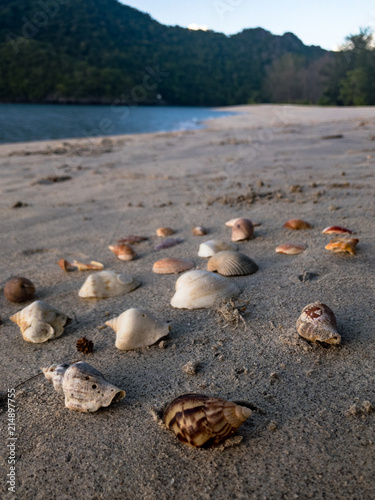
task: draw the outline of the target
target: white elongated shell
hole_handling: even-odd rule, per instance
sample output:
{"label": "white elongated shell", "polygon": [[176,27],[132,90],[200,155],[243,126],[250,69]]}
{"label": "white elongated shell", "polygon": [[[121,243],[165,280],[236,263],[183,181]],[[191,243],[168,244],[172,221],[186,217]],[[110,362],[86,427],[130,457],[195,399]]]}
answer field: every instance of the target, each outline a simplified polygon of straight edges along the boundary
{"label": "white elongated shell", "polygon": [[104,323],[116,332],[116,347],[121,350],[129,350],[146,347],[156,343],[161,338],[169,334],[170,329],[170,325],[155,318],[149,311],[133,308],[124,312],[115,318]]}
{"label": "white elongated shell", "polygon": [[237,297],[241,292],[237,285],[229,279],[209,271],[197,270],[193,270],[183,274],[176,282],[176,292],[171,301],[171,305],[176,308],[194,309],[203,308],[210,308],[221,299],[226,298]]}
{"label": "white elongated shell", "polygon": [[110,270],[100,272],[90,275],[86,280],[78,293],[81,298],[106,298],[127,293],[139,287],[141,283],[139,281],[128,275],[118,273]]}
{"label": "white elongated shell", "polygon": [[70,409],[82,412],[95,412],[101,407],[107,407],[113,402],[121,400],[125,397],[125,391],[108,382],[100,372],[89,364],[82,362],[71,364],[52,365],[46,368],[42,368],[45,377],[52,382],[56,391],[65,395],[65,406]]}
{"label": "white elongated shell", "polygon": [[230,250],[237,250],[237,245],[219,240],[208,240],[208,241],[201,243],[199,247],[198,256],[207,258],[212,256],[216,253],[221,251]]}
{"label": "white elongated shell", "polygon": [[10,317],[10,320],[17,324],[20,328],[24,340],[34,343],[42,343],[47,341],[47,340],[56,338],[62,335],[65,326],[70,320],[67,315],[59,311],[43,301],[36,301]]}
{"label": "white elongated shell", "polygon": [[247,275],[255,273],[259,269],[256,263],[246,255],[242,253],[234,251],[223,251],[217,253],[208,260],[207,267],[207,271],[216,271],[220,274],[226,276],[232,276]]}

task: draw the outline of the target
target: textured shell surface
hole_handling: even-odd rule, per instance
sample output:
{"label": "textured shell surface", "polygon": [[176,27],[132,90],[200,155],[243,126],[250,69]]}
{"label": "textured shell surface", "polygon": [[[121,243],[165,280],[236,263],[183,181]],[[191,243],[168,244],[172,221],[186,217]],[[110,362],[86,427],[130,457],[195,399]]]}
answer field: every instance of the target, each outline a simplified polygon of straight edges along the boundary
{"label": "textured shell surface", "polygon": [[211,257],[216,253],[221,251],[230,250],[238,250],[236,244],[225,242],[221,240],[212,239],[214,240],[209,240],[200,244],[198,254],[198,256],[206,258]]}
{"label": "textured shell surface", "polygon": [[309,223],[303,220],[299,219],[290,219],[285,223],[283,227],[286,228],[294,230],[301,230],[308,229],[312,227]]}
{"label": "textured shell surface", "polygon": [[56,391],[65,395],[65,406],[70,409],[82,412],[95,412],[101,407],[107,407],[112,403],[120,400],[125,397],[125,391],[108,382],[98,370],[89,364],[81,362],[71,364],[51,365],[50,367],[42,368],[45,377],[52,382]]}
{"label": "textured shell surface", "polygon": [[79,296],[83,298],[106,298],[127,293],[139,287],[141,283],[131,276],[115,272],[115,271],[108,270],[92,274],[88,277],[78,293]]}
{"label": "textured shell surface", "polygon": [[232,241],[241,241],[253,238],[254,226],[251,220],[244,218],[239,218],[233,221],[227,221],[232,223],[232,233],[231,237]]}
{"label": "textured shell surface", "polygon": [[188,260],[176,258],[166,258],[156,261],[153,265],[152,272],[159,274],[177,274],[191,269],[195,266],[194,262]]}
{"label": "textured shell surface", "polygon": [[259,269],[256,263],[246,255],[242,253],[234,251],[223,251],[217,253],[208,260],[207,267],[207,271],[216,271],[220,274],[226,276],[232,276],[247,275],[255,273]]}
{"label": "textured shell surface", "polygon": [[10,320],[17,324],[20,328],[24,340],[34,343],[42,343],[47,341],[47,340],[56,338],[62,335],[65,326],[71,319],[65,314],[59,311],[43,301],[36,301],[10,317]]}
{"label": "textured shell surface", "polygon": [[173,430],[179,440],[184,443],[192,447],[196,447],[207,446],[219,443],[234,433],[251,415],[252,411],[248,408],[223,399],[197,394],[188,394],[180,396],[171,402],[164,411],[163,420],[167,428]]}
{"label": "textured shell surface", "polygon": [[308,340],[314,342],[321,342],[329,344],[340,344],[341,340],[341,337],[337,331],[336,320],[334,313],[327,305],[319,302],[314,302],[304,307],[296,324],[296,328],[299,335]]}
{"label": "textured shell surface", "polygon": [[237,297],[241,292],[237,285],[229,279],[209,271],[197,270],[193,270],[185,273],[176,280],[176,291],[171,301],[171,305],[176,308],[194,309],[203,308],[209,308],[215,305],[220,299],[227,298]]}
{"label": "textured shell surface", "polygon": [[295,255],[301,253],[305,250],[306,250],[306,246],[304,244],[294,243],[286,243],[284,244],[278,245],[275,250],[278,253],[286,254],[291,255]]}
{"label": "textured shell surface", "polygon": [[131,308],[115,318],[104,323],[116,332],[116,347],[121,350],[129,350],[147,347],[154,344],[160,339],[168,334],[170,330],[170,325],[164,322],[159,320],[149,312],[143,309]]}

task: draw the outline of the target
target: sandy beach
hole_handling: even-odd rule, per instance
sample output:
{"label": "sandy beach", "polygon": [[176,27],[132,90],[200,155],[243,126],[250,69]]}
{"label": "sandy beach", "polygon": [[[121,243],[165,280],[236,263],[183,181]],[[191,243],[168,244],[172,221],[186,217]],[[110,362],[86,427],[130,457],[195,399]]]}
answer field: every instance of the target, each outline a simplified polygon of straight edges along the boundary
{"label": "sandy beach", "polygon": [[[375,201],[375,108],[331,108],[261,105],[227,108],[241,114],[209,121],[203,130],[181,132],[0,145],[1,287],[11,275],[25,276],[35,284],[38,297],[74,319],[61,337],[39,345],[24,341],[18,327],[8,318],[29,303],[15,305],[0,295],[1,335],[0,392],[13,388],[52,364],[82,360],[96,367],[111,382],[126,391],[126,398],[94,413],[81,413],[64,408],[64,398],[42,374],[16,388],[16,493],[9,492],[8,407],[4,398],[0,407],[1,449],[1,498],[34,499],[127,499],[131,500],[208,499],[325,499],[366,500],[375,498],[375,415],[368,403],[375,407],[374,267]],[[237,327],[226,321],[216,309],[177,310],[170,305],[178,276],[152,273],[153,262],[164,257],[180,257],[193,260],[197,269],[206,269],[208,260],[197,256],[199,244],[212,238],[230,241],[230,230],[224,222],[242,215],[259,224],[253,239],[239,243],[239,249],[258,263],[259,269],[254,275],[231,278],[242,290],[239,300],[247,309]],[[173,398],[186,393],[200,393],[250,404],[254,413],[227,444],[207,449],[190,449],[156,421],[156,416]],[[128,352],[115,349],[115,333],[103,323],[132,307],[144,308],[171,325],[169,337],[160,345]],[[128,294],[101,300],[82,300],[77,294],[89,272],[63,272],[56,263],[59,259],[101,262],[107,268],[137,277],[142,286]],[[309,343],[297,335],[295,324],[304,306],[317,300],[328,305],[335,313],[343,344],[329,347]],[[324,248],[331,238],[320,231],[332,224],[352,229],[359,240],[356,255],[332,253]],[[107,247],[130,233],[150,238],[134,246],[139,258],[128,262],[119,261]],[[169,249],[155,251],[157,227],[170,226],[184,242]],[[307,249],[299,255],[276,254],[276,245],[291,241],[305,244]],[[293,232],[282,227],[290,217],[309,221],[312,229]],[[76,351],[76,340],[84,336],[94,342],[94,353],[85,355]],[[207,236],[193,236],[191,229],[198,224],[208,228]],[[197,364],[196,374],[188,374],[183,368],[190,361]]]}

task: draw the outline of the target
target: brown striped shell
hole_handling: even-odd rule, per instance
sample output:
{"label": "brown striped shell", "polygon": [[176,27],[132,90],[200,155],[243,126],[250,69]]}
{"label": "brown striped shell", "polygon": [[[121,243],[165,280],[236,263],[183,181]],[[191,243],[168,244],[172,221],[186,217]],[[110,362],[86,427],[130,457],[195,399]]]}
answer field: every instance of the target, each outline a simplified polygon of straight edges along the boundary
{"label": "brown striped shell", "polygon": [[232,229],[232,233],[231,240],[234,241],[240,241],[250,239],[252,238],[254,231],[254,226],[251,220],[244,218],[238,218],[233,221]]}
{"label": "brown striped shell", "polygon": [[294,230],[301,230],[308,229],[312,227],[308,222],[298,219],[290,219],[282,226],[285,228],[286,228]]}
{"label": "brown striped shell", "polygon": [[194,262],[187,260],[176,258],[166,258],[156,261],[153,265],[152,272],[159,274],[176,274],[192,269],[194,266]]}
{"label": "brown striped shell", "polygon": [[196,394],[186,394],[178,397],[170,403],[164,411],[163,420],[167,428],[173,430],[180,441],[192,447],[196,447],[207,446],[213,444],[217,444],[231,435],[249,418],[252,412],[249,408],[219,398]]}
{"label": "brown striped shell", "polygon": [[304,307],[296,323],[296,327],[298,334],[309,341],[316,342],[316,341],[328,344],[340,344],[341,340],[341,337],[337,331],[336,320],[334,313],[327,305],[319,302],[314,302]]}
{"label": "brown striped shell", "polygon": [[276,247],[275,251],[278,253],[286,254],[291,255],[295,255],[303,252],[306,248],[306,246],[302,244],[294,243],[286,243],[280,245]]}
{"label": "brown striped shell", "polygon": [[216,271],[220,274],[226,276],[237,276],[253,274],[259,269],[256,263],[249,257],[242,253],[234,251],[223,251],[215,254],[210,258],[207,264],[207,271]]}

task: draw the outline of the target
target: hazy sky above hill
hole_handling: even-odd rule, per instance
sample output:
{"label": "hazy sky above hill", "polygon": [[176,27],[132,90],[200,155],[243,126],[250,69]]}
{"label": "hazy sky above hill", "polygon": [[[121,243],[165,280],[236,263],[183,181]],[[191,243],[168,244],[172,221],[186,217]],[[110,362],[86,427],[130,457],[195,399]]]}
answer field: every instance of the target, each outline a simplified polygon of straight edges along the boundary
{"label": "hazy sky above hill", "polygon": [[296,35],[307,45],[318,45],[329,50],[335,50],[344,42],[347,35],[358,33],[361,27],[369,27],[375,30],[375,2],[368,0],[317,0],[313,1],[299,0],[190,0],[119,0],[123,3],[148,13],[156,20],[163,24],[187,27],[193,25],[205,27],[212,30],[229,34],[233,34],[241,31],[245,28],[261,27],[270,31],[274,34],[281,35],[286,32],[292,32]]}

